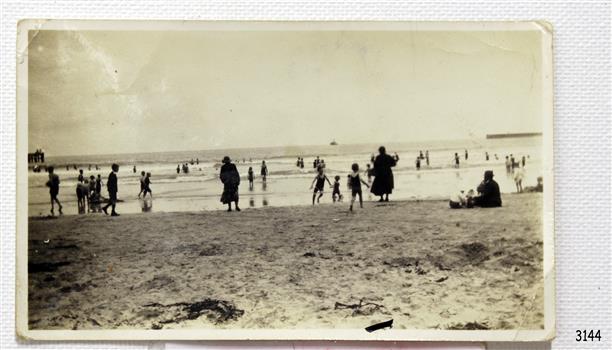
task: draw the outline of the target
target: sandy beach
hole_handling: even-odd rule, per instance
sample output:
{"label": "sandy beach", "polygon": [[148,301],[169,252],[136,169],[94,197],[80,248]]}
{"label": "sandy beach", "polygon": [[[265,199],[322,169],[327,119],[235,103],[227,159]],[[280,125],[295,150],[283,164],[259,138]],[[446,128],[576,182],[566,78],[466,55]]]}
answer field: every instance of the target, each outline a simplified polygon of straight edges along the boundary
{"label": "sandy beach", "polygon": [[32,329],[203,328],[361,328],[393,318],[395,329],[539,329],[543,327],[542,233],[541,193],[502,195],[504,208],[450,210],[446,201],[400,201],[387,203],[365,202],[363,208],[349,214],[347,202],[333,205],[258,208],[229,213],[222,211],[128,214],[113,218],[98,214],[53,218],[31,217],[29,221],[29,324]]}

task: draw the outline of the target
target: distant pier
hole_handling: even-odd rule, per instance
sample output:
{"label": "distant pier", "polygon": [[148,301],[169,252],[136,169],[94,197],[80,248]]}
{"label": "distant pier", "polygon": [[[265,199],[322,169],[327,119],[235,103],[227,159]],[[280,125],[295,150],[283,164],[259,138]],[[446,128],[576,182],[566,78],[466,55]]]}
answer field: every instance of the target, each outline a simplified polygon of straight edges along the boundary
{"label": "distant pier", "polygon": [[532,132],[530,133],[515,133],[495,134],[487,134],[486,137],[488,139],[510,138],[528,137],[541,136],[542,136],[542,132]]}
{"label": "distant pier", "polygon": [[44,163],[45,159],[45,153],[39,150],[35,151],[37,152],[32,153],[28,153],[28,163]]}

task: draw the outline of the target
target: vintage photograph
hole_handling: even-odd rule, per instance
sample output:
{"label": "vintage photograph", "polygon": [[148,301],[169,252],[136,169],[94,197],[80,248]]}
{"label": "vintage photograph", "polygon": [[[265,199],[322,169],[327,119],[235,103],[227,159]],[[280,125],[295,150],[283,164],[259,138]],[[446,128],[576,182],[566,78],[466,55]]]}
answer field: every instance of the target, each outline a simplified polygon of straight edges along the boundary
{"label": "vintage photograph", "polygon": [[184,337],[186,331],[197,331],[195,338],[224,338],[250,338],[299,337],[297,331],[320,330],[312,337],[326,339],[455,339],[454,334],[474,340],[549,339],[554,336],[553,183],[552,172],[552,28],[544,22],[391,22],[220,22],[30,21],[21,22],[18,49],[18,330],[22,336],[47,339],[80,338],[80,331],[108,331],[112,333],[82,333],[84,338],[99,339],[119,331],[146,331],[147,338]]}

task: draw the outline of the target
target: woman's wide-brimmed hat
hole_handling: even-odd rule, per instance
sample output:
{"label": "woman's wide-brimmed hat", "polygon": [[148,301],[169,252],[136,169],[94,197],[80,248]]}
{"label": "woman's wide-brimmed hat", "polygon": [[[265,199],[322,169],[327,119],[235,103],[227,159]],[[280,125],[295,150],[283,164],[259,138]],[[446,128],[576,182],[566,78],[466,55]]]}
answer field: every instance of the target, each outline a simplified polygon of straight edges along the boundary
{"label": "woman's wide-brimmed hat", "polygon": [[229,156],[225,156],[222,161],[222,163],[230,163],[231,161]]}

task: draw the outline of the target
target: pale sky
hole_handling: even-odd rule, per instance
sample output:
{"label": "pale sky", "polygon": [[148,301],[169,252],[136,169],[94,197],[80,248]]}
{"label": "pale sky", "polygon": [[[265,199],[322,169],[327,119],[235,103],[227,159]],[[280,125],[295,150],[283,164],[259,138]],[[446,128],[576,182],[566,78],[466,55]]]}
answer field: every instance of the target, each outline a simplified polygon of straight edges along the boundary
{"label": "pale sky", "polygon": [[449,139],[484,138],[487,133],[524,132],[542,132],[542,114],[541,33],[534,31],[479,32],[373,31],[309,31],[293,32],[251,31],[215,32],[59,31],[46,30],[34,37],[29,47],[29,151],[41,146],[51,156],[250,147],[327,144],[334,138],[340,143],[375,143]]}

